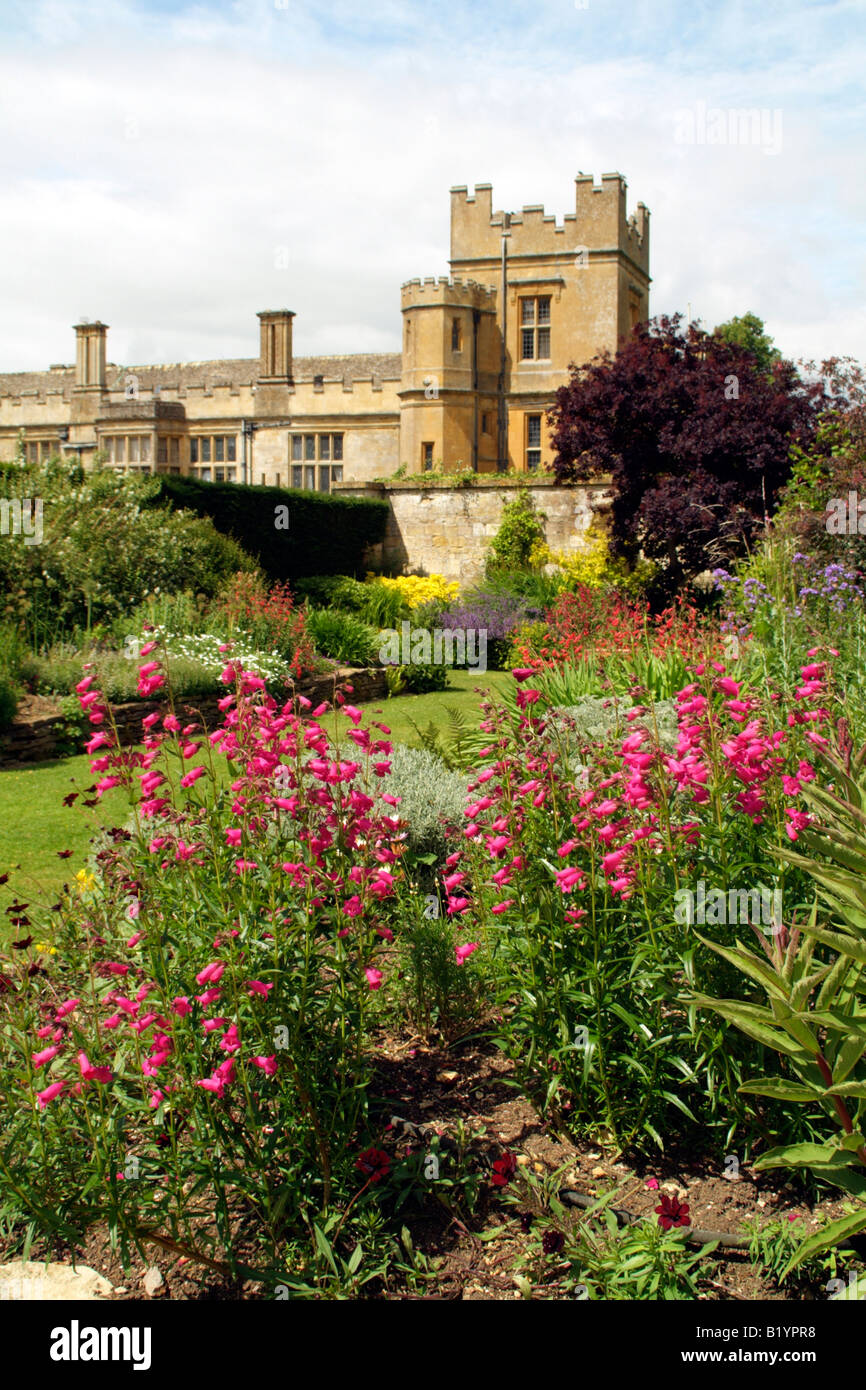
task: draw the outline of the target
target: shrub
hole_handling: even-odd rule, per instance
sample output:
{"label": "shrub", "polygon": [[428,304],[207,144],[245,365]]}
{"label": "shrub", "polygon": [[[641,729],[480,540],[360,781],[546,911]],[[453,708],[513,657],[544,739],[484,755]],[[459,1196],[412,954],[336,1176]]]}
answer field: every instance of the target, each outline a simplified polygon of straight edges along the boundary
{"label": "shrub", "polygon": [[[383,975],[393,892],[400,876],[391,806],[352,791],[362,764],[340,761],[323,726],[281,712],[253,675],[233,669],[225,725],[208,739],[171,718],[145,732],[146,753],[119,749],[98,688],[80,695],[101,746],[93,763],[99,797],[119,786],[136,808],[130,828],[113,831],[91,872],[82,868],[53,917],[2,954],[0,1028],[4,1073],[0,1181],[2,1208],[50,1237],[77,1242],[96,1221],[105,1221],[118,1239],[123,1260],[154,1236],[193,1261],[222,1260],[239,1276],[238,1225],[244,1233],[246,1267],[269,1288],[318,1259],[313,1227],[333,1231],[335,1211],[350,1249],[377,1229],[376,1194],[363,1157],[370,1142],[366,1109],[371,1070],[370,1016]],[[212,754],[218,745],[237,776],[231,792],[223,791]],[[390,744],[367,737],[368,755],[388,756]],[[149,661],[139,672],[141,684],[160,685]],[[342,718],[357,733],[358,712],[346,705]],[[54,951],[40,956],[35,945],[48,935]]]}
{"label": "shrub", "polygon": [[320,653],[329,658],[351,666],[364,667],[376,659],[378,648],[377,638],[374,630],[351,613],[336,609],[308,609],[306,615],[306,630]]}
{"label": "shrub", "polygon": [[410,575],[394,578],[380,577],[376,582],[385,588],[398,593],[408,609],[415,610],[435,600],[449,602],[457,596],[459,586],[456,581],[448,581],[441,575],[434,574],[427,576]]}
{"label": "shrub", "polygon": [[[389,792],[399,798],[399,814],[406,823],[409,846],[416,856],[434,854],[439,858],[444,857],[447,840],[446,827],[459,827],[462,823],[468,779],[466,775],[449,769],[442,760],[425,750],[397,744],[390,755]],[[367,786],[375,786],[375,781],[368,775]]]}
{"label": "shrub", "polygon": [[421,694],[449,689],[449,667],[444,664],[416,662],[394,668],[398,672],[406,690],[414,694]]}
{"label": "shrub", "polygon": [[544,521],[537,511],[531,493],[522,487],[516,497],[503,506],[499,527],[491,543],[486,565],[488,573],[505,570],[520,570],[529,568],[533,551],[544,542]]}
{"label": "shrub", "polygon": [[[212,483],[171,475],[159,475],[159,500],[208,518],[220,533],[234,538],[248,553],[256,557],[265,573],[273,580],[297,580],[301,577],[361,570],[366,549],[383,539],[389,511],[387,501],[227,483]],[[280,509],[288,508],[288,529],[276,527],[283,514]]]}
{"label": "shrub", "polygon": [[444,630],[469,630],[486,632],[488,667],[502,670],[510,648],[510,636],[524,615],[524,607],[520,600],[507,592],[479,589],[467,593],[459,604],[454,604],[441,613],[438,622]]}
{"label": "shrub", "polygon": [[400,937],[398,986],[401,1005],[414,1027],[427,1037],[435,1028],[448,1039],[479,1019],[483,1009],[483,976],[474,957],[461,961],[456,952],[461,943],[453,921],[441,914],[439,896],[432,894],[420,901],[414,914],[407,914]]}
{"label": "shrub", "polygon": [[[727,1027],[698,1020],[683,996],[685,982],[699,981],[702,995],[730,981],[730,966],[705,947],[681,903],[696,885],[709,884],[726,903],[745,873],[750,892],[781,892],[785,903],[801,900],[805,875],[780,863],[777,826],[797,836],[801,815],[790,803],[802,778],[814,777],[808,757],[830,695],[812,679],[774,703],[742,685],[718,662],[698,666],[695,679],[676,695],[676,731],[646,706],[624,711],[625,723],[607,733],[593,727],[596,706],[582,734],[563,713],[549,711],[536,688],[520,687],[514,712],[490,703],[480,729],[488,736],[465,811],[465,827],[443,882],[449,914],[462,920],[466,940],[484,952],[498,983],[499,1039],[542,1107],[575,1130],[606,1136],[620,1148],[664,1143],[672,1109],[725,1140],[735,1123],[753,1140],[781,1119],[778,1103],[756,1116],[735,1091],[755,1055],[751,1042],[736,1046]],[[814,1106],[792,1122],[782,1116],[790,1141],[809,1139],[815,1130]],[[729,921],[722,946],[734,943],[737,914]],[[683,1097],[682,1077],[692,1083],[688,1098]]]}
{"label": "shrub", "polygon": [[95,623],[109,622],[134,607],[155,590],[175,591],[185,586],[212,596],[231,574],[254,565],[238,544],[218,532],[211,522],[188,511],[173,512],[156,504],[160,488],[159,478],[123,476],[111,470],[83,474],[79,468],[56,464],[24,469],[0,479],[0,494],[7,496],[43,498],[43,542],[38,545],[11,544],[0,547],[0,589],[16,619],[25,623],[30,644],[36,649],[72,632],[76,625],[89,631]]}
{"label": "shrub", "polygon": [[298,579],[294,585],[294,590],[298,597],[306,600],[314,607],[340,608],[359,613],[364,603],[364,584],[359,580],[340,574],[334,575],[317,575]]}
{"label": "shrub", "polygon": [[308,630],[305,612],[296,607],[288,585],[278,583],[268,587],[260,576],[247,573],[238,573],[220,594],[214,607],[217,620],[222,620],[229,635],[243,634],[249,646],[280,655],[287,664],[293,677],[299,679],[312,668],[314,659],[313,636]]}
{"label": "shrub", "polygon": [[0,732],[10,726],[14,719],[18,706],[18,695],[16,687],[7,675],[0,673]]}
{"label": "shrub", "polygon": [[570,383],[558,389],[551,416],[555,474],[561,483],[608,477],[612,480],[611,535],[615,553],[633,561],[641,551],[659,566],[656,586],[669,602],[681,585],[711,565],[723,564],[749,547],[790,474],[790,448],[795,441],[809,445],[818,421],[819,392],[805,389],[794,364],[780,360],[766,373],[747,348],[681,323],[679,314],[638,325],[615,353],[574,369]]}

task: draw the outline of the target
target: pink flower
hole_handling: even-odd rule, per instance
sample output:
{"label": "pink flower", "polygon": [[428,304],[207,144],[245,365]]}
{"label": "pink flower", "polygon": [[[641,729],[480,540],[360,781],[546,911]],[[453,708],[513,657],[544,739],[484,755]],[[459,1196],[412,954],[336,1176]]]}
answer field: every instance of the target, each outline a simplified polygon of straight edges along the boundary
{"label": "pink flower", "polygon": [[659,1187],[659,1183],[657,1179],[652,1177],[647,1180],[645,1186],[651,1190],[657,1190]]}
{"label": "pink flower", "polygon": [[32,1061],[34,1066],[38,1069],[52,1060],[60,1052],[60,1046],[54,1045],[32,1055]]}
{"label": "pink flower", "polygon": [[80,1002],[80,998],[73,998],[60,1005],[55,1012],[55,1017],[59,1019],[63,1018],[73,1011]]}
{"label": "pink flower", "polygon": [[180,786],[187,788],[194,784],[199,778],[205,775],[206,771],[206,767],[200,766],[193,769],[180,779]]}
{"label": "pink flower", "polygon": [[258,980],[252,980],[247,982],[247,988],[251,994],[257,994],[266,998],[269,992],[273,987],[273,983],[264,983]]}
{"label": "pink flower", "polygon": [[59,1081],[50,1085],[42,1091],[37,1093],[37,1099],[40,1110],[45,1108],[51,1101],[59,1096],[65,1088],[66,1083]]}
{"label": "pink flower", "polygon": [[187,996],[176,996],[173,1000],[170,1006],[172,1012],[181,1017],[189,1015],[192,1011],[192,1007],[190,1004]]}
{"label": "pink flower", "polygon": [[512,906],[515,900],[509,899],[496,904],[491,907],[491,912],[497,915],[502,913]]}
{"label": "pink flower", "polygon": [[240,845],[242,836],[242,831],[240,828],[230,827],[225,830],[226,843],[230,847],[236,847]]}
{"label": "pink flower", "polygon": [[507,835],[500,835],[489,838],[486,843],[492,858],[500,858],[511,843],[511,838]]}
{"label": "pink flower", "polygon": [[225,969],[225,964],[221,962],[213,962],[205,967],[197,974],[196,978],[198,985],[213,984],[217,984],[222,977]]}
{"label": "pink flower", "polygon": [[110,1083],[114,1078],[110,1068],[103,1066],[92,1066],[85,1053],[82,1051],[78,1053],[78,1063],[83,1080],[90,1080],[105,1084]]}
{"label": "pink flower", "polygon": [[372,967],[367,967],[364,972],[369,986],[371,990],[378,990],[381,986],[384,978],[382,972]]}
{"label": "pink flower", "polygon": [[480,942],[471,942],[455,947],[455,954],[458,966],[462,966],[473,952],[480,948]]}
{"label": "pink flower", "polygon": [[511,674],[518,683],[524,682],[535,674],[533,668],[525,667],[520,667],[512,670]]}
{"label": "pink flower", "polygon": [[126,942],[128,948],[134,948],[144,936],[144,932],[139,931],[132,935]]}
{"label": "pink flower", "polygon": [[446,915],[450,916],[455,915],[459,915],[466,911],[470,906],[470,902],[467,898],[447,896],[447,904]]}
{"label": "pink flower", "polygon": [[251,1059],[253,1064],[261,1069],[268,1076],[274,1076],[277,1071],[277,1056],[274,1054],[269,1056],[256,1056]]}

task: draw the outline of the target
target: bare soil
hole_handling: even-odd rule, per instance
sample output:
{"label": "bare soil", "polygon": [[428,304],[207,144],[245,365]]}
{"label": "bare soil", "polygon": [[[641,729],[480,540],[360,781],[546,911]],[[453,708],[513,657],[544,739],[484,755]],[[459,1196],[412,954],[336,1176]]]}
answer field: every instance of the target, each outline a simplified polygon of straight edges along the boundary
{"label": "bare soil", "polygon": [[[380,1040],[377,1087],[384,1148],[426,1147],[434,1133],[444,1146],[454,1139],[460,1123],[471,1138],[471,1153],[486,1167],[508,1150],[521,1166],[541,1178],[561,1170],[558,1185],[595,1197],[616,1188],[615,1205],[637,1215],[649,1214],[666,1191],[689,1203],[692,1227],[737,1235],[746,1219],[797,1214],[801,1233],[842,1212],[841,1203],[829,1199],[810,1206],[796,1189],[773,1174],[759,1174],[744,1164],[736,1175],[725,1177],[723,1161],[717,1155],[673,1153],[635,1164],[604,1153],[600,1146],[571,1141],[550,1129],[530,1102],[508,1083],[513,1067],[491,1044],[471,1040],[448,1048],[428,1045],[421,1039],[391,1036]],[[449,1300],[520,1300],[514,1272],[525,1259],[532,1236],[522,1230],[518,1209],[503,1202],[499,1191],[485,1182],[475,1214],[457,1216],[443,1204],[430,1203],[422,1212],[406,1210],[405,1217],[416,1250],[426,1257],[434,1274],[426,1294],[368,1287],[367,1297]],[[233,1301],[262,1298],[260,1285],[230,1278],[161,1248],[150,1247],[148,1262],[135,1255],[132,1267],[124,1271],[104,1226],[96,1226],[75,1252],[42,1243],[34,1246],[30,1258],[74,1259],[104,1275],[115,1287],[116,1300],[148,1299]],[[701,1282],[701,1297],[711,1300],[805,1301],[826,1298],[824,1287],[781,1286],[750,1263],[747,1250],[716,1250],[717,1271]],[[533,1298],[560,1297],[555,1262],[533,1288]],[[155,1264],[164,1282],[151,1294],[145,1290],[145,1274]],[[236,1254],[243,1261],[246,1242],[239,1228]],[[496,1229],[499,1234],[482,1242],[480,1233]],[[578,1209],[568,1220],[587,1219]]]}

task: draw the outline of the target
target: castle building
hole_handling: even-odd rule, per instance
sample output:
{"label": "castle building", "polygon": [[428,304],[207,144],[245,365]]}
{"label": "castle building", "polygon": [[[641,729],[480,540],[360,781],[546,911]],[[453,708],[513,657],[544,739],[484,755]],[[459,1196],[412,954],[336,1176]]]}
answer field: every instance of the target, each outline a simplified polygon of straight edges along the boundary
{"label": "castle building", "polygon": [[581,173],[575,181],[575,208],[559,223],[540,206],[525,206],[520,214],[494,211],[490,184],[451,189],[451,275],[402,285],[402,352],[294,358],[292,345],[294,312],[287,309],[259,311],[259,357],[124,368],[107,361],[107,324],[95,321],[76,324],[76,364],[51,366],[47,371],[0,373],[0,459],[14,460],[22,443],[26,460],[38,461],[56,453],[78,455],[88,468],[100,457],[124,472],[171,472],[209,480],[327,490],[341,482],[361,483],[397,472],[538,470],[551,460],[545,417],[557,388],[569,380],[571,363],[584,364],[604,349],[614,350],[636,323],[649,317],[649,213],[643,203],[627,218],[625,179],[615,172],[597,182]]}

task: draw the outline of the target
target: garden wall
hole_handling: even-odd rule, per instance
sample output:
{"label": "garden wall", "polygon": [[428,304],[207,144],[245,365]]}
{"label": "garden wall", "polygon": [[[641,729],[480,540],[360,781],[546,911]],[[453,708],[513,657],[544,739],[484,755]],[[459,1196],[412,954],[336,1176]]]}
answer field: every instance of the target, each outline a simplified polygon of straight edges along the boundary
{"label": "garden wall", "polygon": [[[480,478],[468,485],[392,481],[367,485],[337,484],[339,494],[382,497],[389,502],[389,515],[383,541],[368,546],[364,560],[373,569],[399,573],[437,573],[466,585],[481,578],[488,546],[498,530],[503,506],[517,495],[518,487],[490,478]],[[606,508],[610,496],[605,482],[564,488],[540,480],[527,487],[539,512],[545,516],[546,541],[552,550],[579,551],[593,514]]]}
{"label": "garden wall", "polygon": [[[28,720],[18,719],[0,737],[0,769],[27,763],[49,760],[57,755],[58,742],[68,750],[69,738],[61,733],[65,722],[59,713]],[[335,682],[352,686],[351,701],[366,702],[385,698],[387,694],[385,671],[381,667],[358,670],[342,668],[336,672],[305,683],[297,688],[297,693],[304,695],[315,703],[333,699]],[[140,742],[143,716],[164,707],[155,702],[136,701],[113,706],[112,711],[122,747]],[[222,723],[224,717],[218,708],[219,695],[186,703],[181,696],[175,702],[179,714],[193,708],[200,713],[208,730],[212,731]],[[83,753],[83,743],[92,731],[88,728],[76,750]]]}

